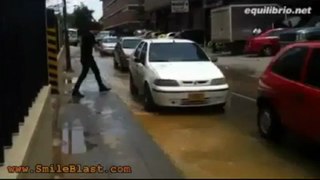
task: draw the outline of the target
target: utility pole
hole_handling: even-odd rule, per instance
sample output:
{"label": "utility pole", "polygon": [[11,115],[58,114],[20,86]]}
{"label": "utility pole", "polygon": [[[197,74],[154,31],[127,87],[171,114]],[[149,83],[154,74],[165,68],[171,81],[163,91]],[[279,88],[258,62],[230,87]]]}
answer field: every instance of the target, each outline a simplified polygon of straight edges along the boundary
{"label": "utility pole", "polygon": [[67,5],[66,0],[63,0],[63,11],[64,27],[64,32],[65,40],[66,56],[66,70],[67,72],[71,72],[73,71],[72,69],[71,62],[70,51],[68,30],[67,23]]}

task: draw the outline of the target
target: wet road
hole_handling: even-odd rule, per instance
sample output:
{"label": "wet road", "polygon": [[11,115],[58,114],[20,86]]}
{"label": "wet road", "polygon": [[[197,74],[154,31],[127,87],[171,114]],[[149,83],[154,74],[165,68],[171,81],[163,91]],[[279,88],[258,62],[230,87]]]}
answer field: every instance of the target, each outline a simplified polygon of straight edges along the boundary
{"label": "wet road", "polygon": [[[232,67],[237,66],[241,69],[240,65],[235,65],[225,61],[219,60],[219,64],[223,68],[232,89],[238,95],[233,95],[229,101],[225,112],[220,112],[216,110],[203,108],[173,109],[164,109],[157,113],[148,113],[144,111],[139,101],[132,98],[129,92],[129,87],[128,74],[115,71],[113,68],[112,58],[108,57],[101,57],[97,55],[96,60],[103,76],[112,87],[114,92],[123,100],[146,130],[171,159],[174,163],[176,167],[183,171],[184,175],[189,178],[205,178],[209,177],[213,178],[309,178],[320,177],[319,164],[320,166],[319,148],[299,140],[297,138],[289,136],[280,144],[271,144],[260,138],[257,132],[256,123],[256,108],[254,100],[256,88],[255,86],[259,72],[251,70],[249,65],[244,65],[244,69],[250,69],[248,70],[235,71]],[[240,95],[250,96],[246,99]],[[264,62],[261,64],[268,64]]]}

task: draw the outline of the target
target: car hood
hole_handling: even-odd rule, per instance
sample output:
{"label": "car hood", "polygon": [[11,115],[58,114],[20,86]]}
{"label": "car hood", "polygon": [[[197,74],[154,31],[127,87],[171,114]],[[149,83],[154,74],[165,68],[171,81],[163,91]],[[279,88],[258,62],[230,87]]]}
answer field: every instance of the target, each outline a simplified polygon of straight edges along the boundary
{"label": "car hood", "polygon": [[125,54],[125,55],[129,56],[130,55],[134,52],[134,49],[124,48],[123,50]]}
{"label": "car hood", "polygon": [[159,78],[164,79],[185,80],[204,80],[224,77],[223,73],[220,70],[216,65],[209,61],[207,62],[156,62],[150,63],[150,67],[158,74]]}

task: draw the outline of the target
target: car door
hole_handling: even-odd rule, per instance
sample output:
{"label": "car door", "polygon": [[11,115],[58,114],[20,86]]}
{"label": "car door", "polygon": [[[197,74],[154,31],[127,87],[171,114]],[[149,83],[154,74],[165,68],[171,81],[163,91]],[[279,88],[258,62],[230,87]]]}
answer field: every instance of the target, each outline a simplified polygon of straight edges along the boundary
{"label": "car door", "polygon": [[304,117],[303,119],[300,119],[299,127],[301,128],[301,132],[308,137],[315,139],[320,141],[320,48],[312,49],[312,52],[307,64],[304,79],[305,86],[304,91],[304,97],[300,112]]}
{"label": "car door", "polygon": [[130,68],[131,74],[134,81],[134,84],[137,85],[138,85],[138,74],[137,67],[138,69],[138,64],[135,60],[135,59],[139,59],[140,57],[141,52],[142,48],[145,43],[143,42],[141,42],[137,47],[134,53],[132,58],[130,58],[131,60],[131,62],[129,62],[131,67]]}
{"label": "car door", "polygon": [[[139,90],[143,90],[144,86],[145,72],[146,68],[145,66],[146,62],[146,58],[147,52],[148,43],[144,43],[144,45],[142,47],[139,59],[139,62],[137,64],[137,72],[138,82],[138,86]],[[142,92],[144,91],[139,91]]]}
{"label": "car door", "polygon": [[298,121],[303,117],[300,112],[301,108],[301,104],[303,101],[303,96],[304,86],[302,82],[302,72],[305,62],[306,57],[308,53],[308,47],[303,46],[297,46],[289,49],[285,52],[277,59],[276,59],[271,67],[271,77],[269,82],[273,92],[272,97],[272,102],[280,116],[283,123],[288,127],[293,130],[299,130],[299,127],[297,127]]}

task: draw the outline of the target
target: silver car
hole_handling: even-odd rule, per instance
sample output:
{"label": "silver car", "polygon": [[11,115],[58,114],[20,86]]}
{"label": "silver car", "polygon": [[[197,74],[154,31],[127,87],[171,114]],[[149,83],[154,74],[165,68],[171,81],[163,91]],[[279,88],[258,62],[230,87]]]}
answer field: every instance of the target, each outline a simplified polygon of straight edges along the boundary
{"label": "silver car", "polygon": [[100,54],[101,56],[106,55],[112,55],[114,53],[115,47],[118,41],[117,37],[104,37],[100,43]]}

